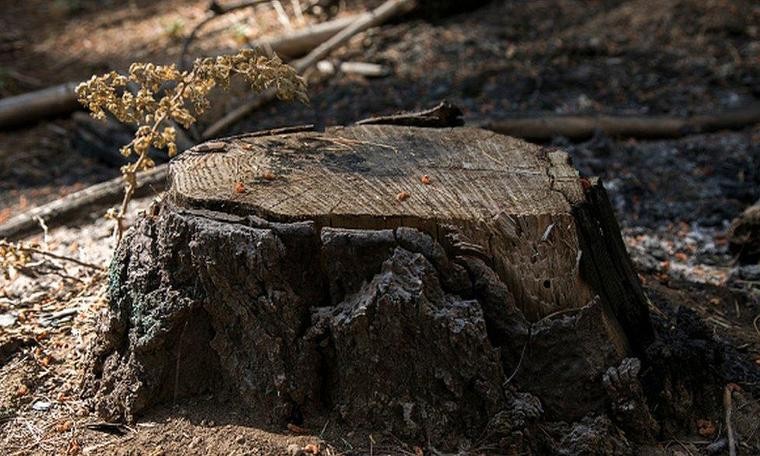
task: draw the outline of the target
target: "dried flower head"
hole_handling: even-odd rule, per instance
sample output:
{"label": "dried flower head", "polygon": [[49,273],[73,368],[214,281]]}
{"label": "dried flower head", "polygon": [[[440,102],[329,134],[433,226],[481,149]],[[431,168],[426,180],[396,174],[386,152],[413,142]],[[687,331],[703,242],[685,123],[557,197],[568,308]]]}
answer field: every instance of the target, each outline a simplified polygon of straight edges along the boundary
{"label": "dried flower head", "polygon": [[236,54],[195,60],[192,70],[179,71],[175,65],[156,65],[149,63],[135,63],[130,66],[128,74],[123,75],[113,72],[94,77],[76,87],[76,92],[81,103],[90,110],[95,118],[104,119],[108,110],[121,122],[134,124],[137,128],[134,139],[120,149],[125,157],[137,155],[136,161],[122,167],[125,183],[125,196],[119,211],[111,211],[111,216],[117,220],[117,232],[121,234],[121,222],[136,185],[136,172],[155,166],[148,154],[149,148],[166,149],[169,156],[174,156],[177,152],[175,123],[188,129],[210,105],[209,93],[216,86],[227,88],[233,75],[240,75],[248,82],[253,90],[259,92],[273,90],[278,99],[308,102],[305,83],[292,67],[282,62],[277,56],[269,57],[248,48]]}
{"label": "dried flower head", "polygon": [[15,275],[17,271],[27,266],[31,261],[31,253],[27,250],[22,248],[21,244],[15,244],[4,241],[0,241],[0,271],[7,280],[10,280]]}

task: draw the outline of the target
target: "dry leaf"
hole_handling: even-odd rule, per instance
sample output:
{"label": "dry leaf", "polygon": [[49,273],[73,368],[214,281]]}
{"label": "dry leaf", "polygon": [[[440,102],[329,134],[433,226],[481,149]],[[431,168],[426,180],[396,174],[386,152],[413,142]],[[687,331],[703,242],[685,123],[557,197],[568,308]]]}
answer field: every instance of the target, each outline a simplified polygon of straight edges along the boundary
{"label": "dry leaf", "polygon": [[21,384],[17,389],[16,391],[16,395],[19,396],[25,396],[29,394],[29,389],[25,384]]}
{"label": "dry leaf", "polygon": [[422,175],[420,179],[421,183],[425,185],[429,185],[431,182],[431,178],[427,175]]}
{"label": "dry leaf", "polygon": [[81,450],[81,447],[79,443],[76,439],[70,439],[66,453],[66,454],[71,456],[80,454]]}
{"label": "dry leaf", "polygon": [[315,455],[319,455],[320,449],[318,445],[311,443],[309,444],[308,444],[303,448],[303,452],[308,453]]}
{"label": "dry leaf", "polygon": [[396,195],[396,200],[400,202],[402,202],[406,200],[411,196],[410,193],[406,192],[407,191],[402,191]]}
{"label": "dry leaf", "polygon": [[270,170],[266,170],[262,172],[262,177],[267,180],[274,180],[276,177],[272,171]]}
{"label": "dry leaf", "polygon": [[68,432],[72,427],[72,423],[70,420],[66,420],[57,424],[56,424],[54,428],[55,432],[60,433]]}
{"label": "dry leaf", "polygon": [[234,189],[235,193],[240,193],[238,194],[245,193],[245,190],[246,192],[245,186],[242,182],[238,181],[235,183]]}

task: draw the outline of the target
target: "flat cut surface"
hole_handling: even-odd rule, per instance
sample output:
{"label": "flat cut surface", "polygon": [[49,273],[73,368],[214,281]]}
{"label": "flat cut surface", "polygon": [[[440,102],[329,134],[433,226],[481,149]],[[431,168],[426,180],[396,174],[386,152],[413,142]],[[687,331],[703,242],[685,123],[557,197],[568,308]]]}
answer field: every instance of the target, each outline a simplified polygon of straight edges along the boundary
{"label": "flat cut surface", "polygon": [[[171,196],[181,205],[256,214],[270,219],[289,220],[312,219],[324,225],[342,225],[346,218],[358,217],[367,219],[412,218],[441,221],[490,220],[498,214],[533,215],[567,214],[571,204],[583,198],[577,173],[563,152],[551,151],[523,141],[475,128],[434,129],[392,126],[368,125],[332,128],[324,132],[303,132],[261,137],[239,137],[202,144],[174,160],[171,165]],[[429,184],[422,183],[424,175],[429,176]]]}

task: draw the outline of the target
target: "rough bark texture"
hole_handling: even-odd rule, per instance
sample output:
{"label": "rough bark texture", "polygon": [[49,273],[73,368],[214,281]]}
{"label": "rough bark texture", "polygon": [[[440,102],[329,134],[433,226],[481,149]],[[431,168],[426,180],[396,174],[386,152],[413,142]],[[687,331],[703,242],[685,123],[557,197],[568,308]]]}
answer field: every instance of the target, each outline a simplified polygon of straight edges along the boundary
{"label": "rough bark texture", "polygon": [[[495,440],[502,450],[525,454],[629,454],[631,445],[607,414],[611,403],[631,403],[636,420],[630,434],[647,440],[648,408],[627,357],[638,354],[652,337],[646,303],[623,247],[609,204],[599,182],[580,179],[564,154],[477,129],[434,129],[388,126],[361,126],[329,130],[232,139],[203,144],[172,163],[170,189],[165,203],[131,230],[119,247],[110,272],[111,311],[84,386],[102,416],[111,419],[132,419],[155,404],[209,390],[230,392],[271,422],[282,423],[326,414],[351,427],[389,431],[409,439],[425,439],[445,448],[455,448],[462,438]],[[537,429],[539,420],[555,423]]]}

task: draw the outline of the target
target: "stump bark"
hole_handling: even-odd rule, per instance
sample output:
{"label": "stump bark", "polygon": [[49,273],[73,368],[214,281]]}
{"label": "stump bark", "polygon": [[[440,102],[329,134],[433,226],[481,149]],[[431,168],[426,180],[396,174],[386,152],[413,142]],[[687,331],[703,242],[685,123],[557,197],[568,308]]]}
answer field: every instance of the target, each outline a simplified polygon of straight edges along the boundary
{"label": "stump bark", "polygon": [[351,427],[391,431],[398,435],[455,446],[458,438],[505,434],[519,441],[530,421],[540,418],[571,422],[607,410],[603,373],[639,352],[652,340],[647,304],[626,253],[607,195],[598,180],[579,177],[565,153],[474,128],[423,128],[386,125],[365,125],[265,136],[242,136],[201,144],[173,160],[165,201],[129,232],[117,251],[110,270],[111,309],[84,386],[102,416],[112,419],[131,419],[158,403],[211,390],[232,394],[255,413],[277,423],[328,415]]}

